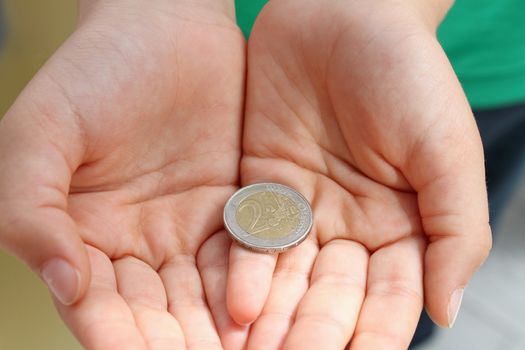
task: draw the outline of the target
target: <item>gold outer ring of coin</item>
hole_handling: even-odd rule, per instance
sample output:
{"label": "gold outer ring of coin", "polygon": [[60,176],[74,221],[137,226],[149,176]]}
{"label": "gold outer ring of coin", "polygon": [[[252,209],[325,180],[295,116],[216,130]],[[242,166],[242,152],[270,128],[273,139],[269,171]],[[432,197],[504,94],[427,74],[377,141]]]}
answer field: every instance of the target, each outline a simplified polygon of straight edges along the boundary
{"label": "gold outer ring of coin", "polygon": [[224,210],[224,224],[229,236],[242,246],[254,251],[266,253],[281,252],[292,248],[303,242],[310,233],[313,223],[313,215],[309,202],[297,191],[287,186],[276,183],[257,183],[242,188],[235,192],[226,203]]}

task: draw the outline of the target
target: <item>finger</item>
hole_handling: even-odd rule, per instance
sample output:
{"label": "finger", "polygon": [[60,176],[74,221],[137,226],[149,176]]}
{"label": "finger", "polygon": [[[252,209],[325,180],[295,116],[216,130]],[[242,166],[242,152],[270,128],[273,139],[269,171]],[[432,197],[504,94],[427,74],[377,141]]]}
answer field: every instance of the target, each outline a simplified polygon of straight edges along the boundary
{"label": "finger", "polygon": [[491,248],[491,233],[488,220],[488,211],[482,147],[476,127],[467,105],[461,116],[454,119],[455,123],[444,132],[436,126],[433,135],[417,145],[417,149],[408,163],[412,165],[405,169],[411,183],[418,193],[418,202],[424,230],[430,241],[425,257],[425,293],[426,307],[433,320],[442,326],[452,326],[459,310],[462,292],[472,275],[486,258]]}
{"label": "finger", "polygon": [[258,317],[268,296],[275,267],[278,254],[270,254],[254,252],[244,248],[235,243],[232,243],[229,258],[229,268],[227,280],[227,307],[230,314],[235,321],[239,324],[250,324]]}
{"label": "finger", "polygon": [[238,325],[231,317],[228,312],[226,304],[226,282],[228,266],[228,258],[231,241],[223,231],[209,238],[202,246],[199,251],[197,259],[197,264],[202,280],[207,300],[217,328],[222,344],[225,349],[244,349],[248,335],[249,327]]}
{"label": "finger", "polygon": [[176,255],[168,262],[164,264],[159,272],[159,274],[165,286],[168,300],[168,310],[178,321],[184,333],[187,348],[194,349],[220,349],[222,348],[204,293],[200,275],[196,266],[195,257],[191,255],[181,255]]}
{"label": "finger", "polygon": [[140,332],[136,327],[135,320],[131,311],[126,303],[118,293],[116,280],[112,263],[104,253],[93,247],[87,246],[91,267],[93,272],[91,283],[83,299],[71,306],[66,306],[60,303],[55,303],[58,310],[65,322],[86,349],[146,349],[146,345]]}
{"label": "finger", "polygon": [[270,293],[261,314],[253,325],[250,334],[248,349],[281,349],[286,335],[288,333],[293,321],[298,304],[308,290],[311,271],[319,250],[317,243],[314,239],[308,239],[291,250],[280,254],[277,263],[271,286]]}
{"label": "finger", "polygon": [[[16,104],[0,123],[0,246],[26,262],[44,281],[59,301],[66,305],[70,305],[78,300],[88,287],[90,276],[89,263],[87,254],[74,222],[67,213],[67,198],[72,170],[79,156],[76,152],[79,141],[74,138],[75,130],[67,130],[67,122],[63,127],[69,134],[66,138],[47,124],[35,128],[35,124],[47,122],[40,120],[28,120],[27,114],[38,111],[22,110]],[[70,143],[68,150],[60,149],[58,140],[66,140]]]}
{"label": "finger", "polygon": [[350,350],[371,349],[407,349],[415,330],[423,304],[423,280],[422,282],[424,245],[423,239],[412,236],[380,249],[370,256],[366,297],[360,313],[359,320],[350,346]]}
{"label": "finger", "polygon": [[158,274],[148,265],[139,259],[132,257],[125,257],[113,262],[119,292],[129,306],[134,316],[135,321],[144,338],[148,349],[154,350],[171,349],[185,349],[185,342],[181,327],[175,319],[167,310],[167,299],[164,286]]}
{"label": "finger", "polygon": [[310,288],[299,305],[295,322],[285,342],[284,349],[343,349],[348,342],[353,332],[365,293],[368,257],[368,251],[361,245],[354,242],[342,240],[334,240],[324,246],[317,257],[312,274]]}

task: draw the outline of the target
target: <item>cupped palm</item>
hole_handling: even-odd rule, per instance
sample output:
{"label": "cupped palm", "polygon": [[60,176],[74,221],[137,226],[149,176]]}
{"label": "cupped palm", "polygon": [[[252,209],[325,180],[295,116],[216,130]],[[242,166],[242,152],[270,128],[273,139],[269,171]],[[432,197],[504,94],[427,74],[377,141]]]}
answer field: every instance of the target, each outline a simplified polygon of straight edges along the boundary
{"label": "cupped palm", "polygon": [[249,349],[341,349],[351,340],[353,348],[407,348],[425,299],[432,316],[441,324],[450,324],[447,306],[451,291],[465,284],[474,269],[485,257],[490,244],[480,140],[471,112],[457,80],[433,33],[405,8],[392,6],[388,12],[374,4],[289,0],[269,3],[258,17],[248,44],[247,101],[241,167],[242,185],[266,181],[281,182],[298,190],[310,200],[314,214],[314,226],[309,239],[289,252],[272,256],[251,253],[234,245],[230,254],[230,276],[228,284],[228,307],[234,319],[241,323],[255,322],[250,333]]}
{"label": "cupped palm", "polygon": [[[237,326],[229,319],[224,301],[229,242],[222,230],[221,207],[237,186],[244,79],[244,38],[231,18],[210,6],[188,2],[129,3],[116,1],[96,3],[83,15],[74,33],[34,78],[2,122],[0,142],[3,164],[9,171],[2,172],[2,206],[6,232],[25,232],[21,225],[46,230],[47,240],[59,235],[78,234],[87,250],[91,274],[90,284],[84,270],[82,277],[86,295],[73,305],[56,304],[66,323],[87,348],[163,349],[182,348],[201,349],[241,347],[246,335],[246,327]],[[63,254],[77,254],[76,245]],[[11,251],[22,254],[14,244]]]}

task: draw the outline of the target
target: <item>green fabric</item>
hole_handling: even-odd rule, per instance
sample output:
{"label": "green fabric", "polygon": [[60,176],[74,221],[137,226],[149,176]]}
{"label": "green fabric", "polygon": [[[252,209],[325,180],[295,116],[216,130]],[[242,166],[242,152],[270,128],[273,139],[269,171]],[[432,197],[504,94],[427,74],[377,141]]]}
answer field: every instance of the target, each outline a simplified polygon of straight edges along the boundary
{"label": "green fabric", "polygon": [[458,75],[473,107],[477,108],[494,107],[525,101],[525,0],[457,0],[439,29],[438,36]]}
{"label": "green fabric", "polygon": [[268,0],[235,0],[237,22],[247,39],[248,38],[255,20],[262,7],[266,4]]}
{"label": "green fabric", "polygon": [[[525,0],[456,0],[455,4],[438,30],[438,36],[460,80],[473,108],[494,108],[525,101]],[[256,16],[267,1],[263,0],[236,0],[236,6],[238,22],[244,33],[248,37]]]}

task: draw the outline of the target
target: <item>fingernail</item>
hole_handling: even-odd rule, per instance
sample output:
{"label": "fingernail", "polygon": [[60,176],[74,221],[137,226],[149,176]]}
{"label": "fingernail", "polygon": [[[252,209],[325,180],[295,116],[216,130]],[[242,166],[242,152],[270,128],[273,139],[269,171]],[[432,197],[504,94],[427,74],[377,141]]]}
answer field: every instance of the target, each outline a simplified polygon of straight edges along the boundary
{"label": "fingernail", "polygon": [[452,328],[455,322],[459,312],[464,292],[464,288],[457,288],[451,295],[448,306],[448,328]]}
{"label": "fingernail", "polygon": [[50,290],[61,303],[65,305],[71,305],[75,299],[77,295],[80,283],[80,275],[78,271],[72,267],[69,263],[62,259],[54,258],[48,262],[43,266],[41,275]]}

